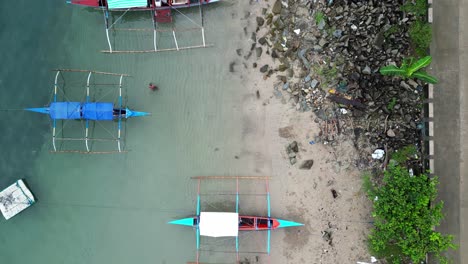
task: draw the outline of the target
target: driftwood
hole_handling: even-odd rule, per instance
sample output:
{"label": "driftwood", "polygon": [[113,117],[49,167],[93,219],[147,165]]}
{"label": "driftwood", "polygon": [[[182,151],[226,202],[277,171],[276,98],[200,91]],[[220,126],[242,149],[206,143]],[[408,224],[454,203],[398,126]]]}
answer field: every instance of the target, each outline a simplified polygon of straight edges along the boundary
{"label": "driftwood", "polygon": [[327,98],[334,102],[345,105],[350,106],[354,106],[352,107],[358,108],[363,110],[366,109],[366,106],[360,102],[356,100],[352,100],[348,99],[338,96],[334,95],[331,95]]}

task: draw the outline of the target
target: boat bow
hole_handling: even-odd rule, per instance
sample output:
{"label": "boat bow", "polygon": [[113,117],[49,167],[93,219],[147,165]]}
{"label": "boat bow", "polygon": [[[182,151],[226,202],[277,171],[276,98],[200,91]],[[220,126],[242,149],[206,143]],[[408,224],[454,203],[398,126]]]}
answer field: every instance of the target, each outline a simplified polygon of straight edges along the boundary
{"label": "boat bow", "polygon": [[149,113],[145,112],[133,111],[127,108],[126,111],[126,118],[134,117],[147,116],[152,115]]}
{"label": "boat bow", "polygon": [[292,221],[283,220],[281,219],[277,219],[277,220],[279,224],[280,225],[276,228],[283,228],[290,227],[303,226],[304,224]]}

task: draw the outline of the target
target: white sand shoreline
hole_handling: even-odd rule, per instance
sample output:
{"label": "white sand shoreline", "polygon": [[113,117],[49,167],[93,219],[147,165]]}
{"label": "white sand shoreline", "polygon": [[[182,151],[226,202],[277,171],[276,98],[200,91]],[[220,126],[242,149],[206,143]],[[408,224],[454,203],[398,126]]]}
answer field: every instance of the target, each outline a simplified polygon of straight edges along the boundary
{"label": "white sand shoreline", "polygon": [[[289,219],[305,223],[304,228],[292,228],[288,230],[280,230],[272,236],[272,253],[269,262],[263,255],[259,259],[261,263],[355,263],[359,261],[368,262],[370,258],[365,242],[370,226],[370,204],[361,188],[361,173],[352,164],[357,157],[352,142],[345,141],[335,148],[320,143],[308,144],[321,131],[314,121],[315,115],[311,111],[300,113],[288,101],[289,95],[283,90],[284,102],[273,95],[273,87],[276,81],[275,74],[265,80],[258,69],[265,64],[274,65],[271,57],[266,54],[266,46],[263,46],[263,55],[258,60],[254,52],[248,60],[238,56],[234,75],[242,79],[245,99],[242,106],[243,120],[244,141],[243,151],[250,154],[249,167],[255,168],[255,174],[271,176],[272,209],[275,217]],[[253,1],[248,10],[239,10],[238,18],[243,18],[246,12],[250,12],[249,20],[242,20],[241,25],[247,27],[247,39],[256,28],[255,17],[261,15],[261,9],[274,3],[262,1],[257,2]],[[299,143],[298,164],[291,165],[285,149],[286,145],[295,140]],[[314,163],[311,170],[300,170],[299,166],[304,159],[313,159]],[[279,135],[279,128],[290,127],[290,137],[284,138]],[[249,40],[241,43],[244,56],[249,50],[253,41]],[[323,231],[331,232],[331,243],[323,238]],[[268,30],[264,27],[258,32],[257,39]],[[336,190],[338,197],[334,199],[331,190]],[[259,65],[256,69],[252,68],[254,61]],[[256,98],[258,89],[261,98]],[[247,68],[241,67],[242,63],[246,64]]]}

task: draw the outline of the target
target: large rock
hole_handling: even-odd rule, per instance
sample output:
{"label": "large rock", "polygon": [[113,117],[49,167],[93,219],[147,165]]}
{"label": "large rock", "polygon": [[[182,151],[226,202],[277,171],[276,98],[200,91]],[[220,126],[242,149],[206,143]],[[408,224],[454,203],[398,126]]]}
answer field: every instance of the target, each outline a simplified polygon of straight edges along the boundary
{"label": "large rock", "polygon": [[258,26],[260,27],[264,25],[265,21],[262,17],[256,17],[256,21]]}
{"label": "large rock", "polygon": [[276,0],[274,4],[273,3],[272,12],[275,14],[280,14],[282,7],[281,1],[280,0]]}

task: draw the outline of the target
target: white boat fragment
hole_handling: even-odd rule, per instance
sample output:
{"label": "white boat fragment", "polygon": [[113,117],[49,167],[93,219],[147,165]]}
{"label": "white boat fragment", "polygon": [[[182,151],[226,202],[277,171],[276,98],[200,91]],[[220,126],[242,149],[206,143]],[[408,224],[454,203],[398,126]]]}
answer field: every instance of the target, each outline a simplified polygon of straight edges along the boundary
{"label": "white boat fragment", "polygon": [[4,190],[0,192],[0,210],[6,220],[7,220],[16,215],[30,206],[36,202],[32,194],[21,179],[8,187]]}

